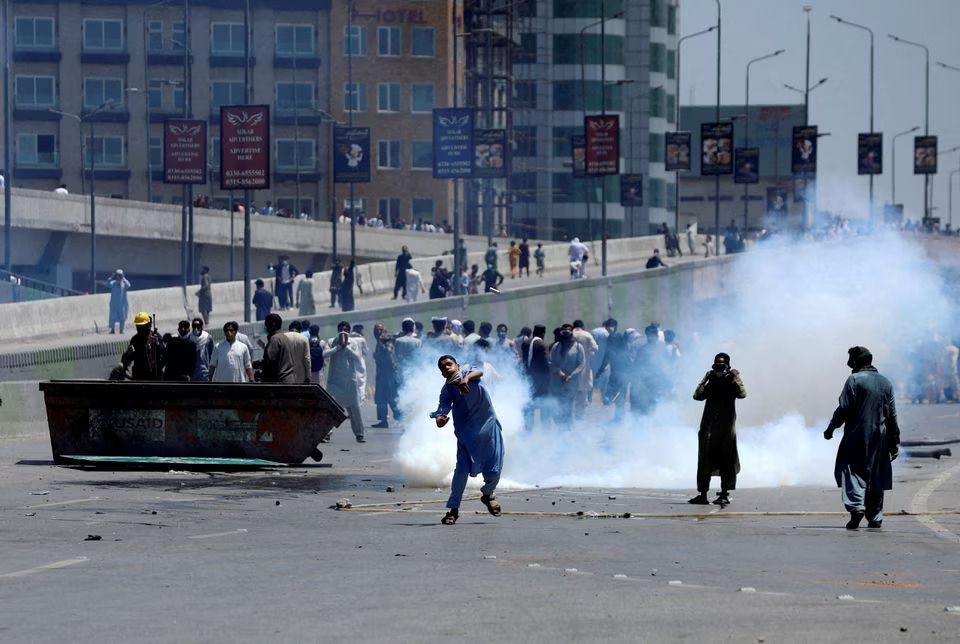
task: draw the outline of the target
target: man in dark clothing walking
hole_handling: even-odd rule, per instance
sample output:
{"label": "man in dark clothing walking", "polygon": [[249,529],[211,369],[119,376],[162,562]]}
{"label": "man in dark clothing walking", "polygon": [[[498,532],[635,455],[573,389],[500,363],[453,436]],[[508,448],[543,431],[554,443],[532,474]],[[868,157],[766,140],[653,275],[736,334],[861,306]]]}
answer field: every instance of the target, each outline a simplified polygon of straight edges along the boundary
{"label": "man in dark clothing walking", "polygon": [[173,337],[168,340],[165,347],[166,361],[162,380],[178,382],[189,382],[195,370],[198,354],[196,346],[189,338],[191,331],[191,323],[187,320],[181,320],[178,325],[178,336]]}
{"label": "man in dark clothing walking", "polygon": [[835,479],[842,492],[843,504],[851,516],[845,528],[855,530],[866,515],[869,528],[878,529],[882,526],[884,491],[892,488],[892,463],[899,455],[900,435],[892,385],[872,364],[872,354],[866,347],[858,346],[849,349],[847,365],[852,370],[839,397],[839,403],[824,433],[824,438],[830,441],[836,428],[843,426],[844,430],[835,462]]}
{"label": "man in dark clothing walking", "polygon": [[707,494],[712,476],[718,475],[721,479],[721,489],[713,503],[724,507],[730,503],[729,491],[736,489],[736,477],[740,470],[736,436],[736,416],[735,401],[746,397],[746,391],[738,371],[730,368],[730,356],[725,353],[719,353],[715,356],[713,365],[696,388],[693,396],[694,400],[705,402],[698,438],[697,496],[688,501],[693,504],[708,504]]}
{"label": "man in dark clothing walking", "polygon": [[407,246],[403,245],[401,254],[398,255],[395,266],[395,282],[392,299],[396,300],[399,292],[405,301],[407,294],[406,289],[406,271],[412,267],[411,261],[412,257]]}

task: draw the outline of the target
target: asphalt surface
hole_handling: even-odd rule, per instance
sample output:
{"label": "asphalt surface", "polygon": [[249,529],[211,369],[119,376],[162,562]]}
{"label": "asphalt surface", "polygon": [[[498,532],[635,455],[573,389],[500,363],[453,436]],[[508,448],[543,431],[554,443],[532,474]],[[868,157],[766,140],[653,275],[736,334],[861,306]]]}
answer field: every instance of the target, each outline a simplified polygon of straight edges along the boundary
{"label": "asphalt surface", "polygon": [[[439,525],[447,489],[407,488],[392,457],[401,430],[367,430],[368,443],[356,444],[346,424],[335,432],[322,463],[256,471],[110,470],[54,466],[42,426],[32,438],[0,440],[0,642],[445,642],[471,639],[513,642],[725,642],[956,641],[960,632],[960,467],[956,458],[903,460],[896,470],[895,489],[887,495],[884,529],[847,531],[837,488],[795,487],[740,489],[728,508],[689,506],[690,489],[542,488],[500,491],[503,516],[490,517],[470,489],[456,526]],[[922,428],[924,439],[955,439],[960,405],[903,406],[900,411],[902,427]],[[333,509],[343,499],[352,507]]]}

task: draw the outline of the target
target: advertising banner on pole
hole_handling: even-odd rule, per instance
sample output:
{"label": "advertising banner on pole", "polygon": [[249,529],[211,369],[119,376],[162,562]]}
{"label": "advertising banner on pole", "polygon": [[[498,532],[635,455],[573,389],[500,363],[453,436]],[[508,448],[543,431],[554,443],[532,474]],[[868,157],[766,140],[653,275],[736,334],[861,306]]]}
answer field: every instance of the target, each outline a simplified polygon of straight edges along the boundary
{"label": "advertising banner on pole", "polygon": [[701,176],[727,175],[733,173],[733,122],[720,122],[718,123],[701,123]]}
{"label": "advertising banner on pole", "polygon": [[370,128],[364,127],[334,126],[334,183],[367,183],[371,181],[370,158]]}
{"label": "advertising banner on pole", "polygon": [[882,133],[860,133],[858,136],[858,175],[873,175],[882,174]]}
{"label": "advertising banner on pole", "polygon": [[620,174],[620,204],[624,207],[638,207],[643,205],[643,174]]}
{"label": "advertising banner on pole", "polygon": [[507,176],[507,160],[506,131],[502,129],[484,129],[474,131],[474,163],[473,178],[502,178]]}
{"label": "advertising banner on pole", "polygon": [[937,136],[916,136],[914,150],[914,174],[936,174],[937,170],[938,140]]}
{"label": "advertising banner on pole", "polygon": [[735,148],[735,161],[734,182],[738,184],[751,184],[759,182],[759,147]]}
{"label": "advertising banner on pole", "polygon": [[579,178],[586,177],[586,139],[584,135],[571,135],[572,159],[572,164],[573,176]]}
{"label": "advertising banner on pole", "polygon": [[163,132],[163,182],[169,184],[207,184],[207,122],[202,120],[169,119],[164,121]]}
{"label": "advertising banner on pole", "polygon": [[473,176],[474,156],[474,116],[472,108],[441,108],[433,110],[433,178],[440,179],[469,178]]}
{"label": "advertising banner on pole", "polygon": [[584,122],[586,153],[586,172],[587,176],[610,175],[619,174],[619,115],[591,115],[585,117]]}
{"label": "advertising banner on pole", "polygon": [[815,174],[817,170],[817,158],[818,126],[794,126],[793,130],[792,145],[792,174]]}
{"label": "advertising banner on pole", "polygon": [[268,105],[221,106],[220,122],[221,130],[221,173],[220,182],[222,190],[266,189],[270,187],[270,118]]}
{"label": "advertising banner on pole", "polygon": [[691,167],[691,159],[690,150],[692,137],[690,132],[667,132],[665,135],[665,171],[688,171]]}

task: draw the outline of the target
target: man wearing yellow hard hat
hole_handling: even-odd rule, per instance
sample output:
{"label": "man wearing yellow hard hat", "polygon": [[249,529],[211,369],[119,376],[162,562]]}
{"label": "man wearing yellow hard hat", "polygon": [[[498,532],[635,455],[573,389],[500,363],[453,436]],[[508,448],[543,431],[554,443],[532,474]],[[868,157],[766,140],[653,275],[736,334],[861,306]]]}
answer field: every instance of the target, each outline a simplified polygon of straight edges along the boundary
{"label": "man wearing yellow hard hat", "polygon": [[130,369],[132,380],[160,380],[162,372],[163,352],[159,337],[153,328],[153,322],[151,316],[144,312],[136,313],[134,320],[136,331],[122,357],[121,362],[125,370]]}

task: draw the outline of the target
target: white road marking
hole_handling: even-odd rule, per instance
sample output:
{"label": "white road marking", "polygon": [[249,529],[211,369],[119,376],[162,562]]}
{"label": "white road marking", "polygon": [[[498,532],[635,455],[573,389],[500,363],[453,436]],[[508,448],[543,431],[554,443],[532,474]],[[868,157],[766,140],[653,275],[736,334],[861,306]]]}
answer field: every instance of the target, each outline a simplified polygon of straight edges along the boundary
{"label": "white road marking", "polygon": [[941,525],[929,514],[927,504],[931,494],[960,471],[960,464],[942,473],[924,485],[914,496],[911,502],[910,512],[917,516],[917,520],[934,532],[937,536],[956,543],[960,543],[960,536]]}
{"label": "white road marking", "polygon": [[47,503],[43,503],[24,507],[27,509],[46,508],[57,506],[62,506],[101,500],[100,497],[90,497],[90,498],[70,500],[66,501]]}
{"label": "white road marking", "polygon": [[69,559],[63,560],[23,570],[2,574],[0,574],[0,578],[16,578],[30,575],[49,570],[63,568],[88,561],[88,557],[77,557]]}
{"label": "white road marking", "polygon": [[225,532],[211,534],[197,535],[192,535],[187,538],[194,539],[205,539],[221,537],[234,535],[239,534],[247,533],[247,529],[241,528],[236,530]]}

